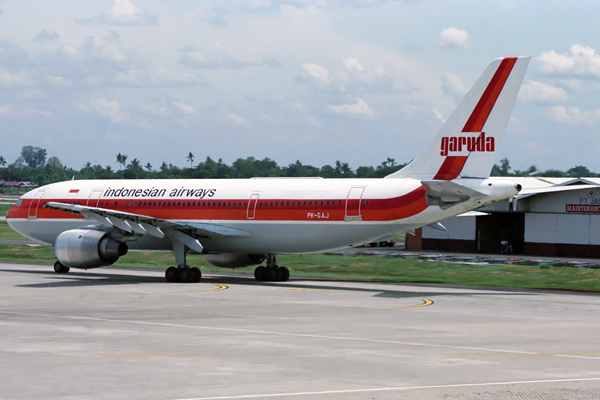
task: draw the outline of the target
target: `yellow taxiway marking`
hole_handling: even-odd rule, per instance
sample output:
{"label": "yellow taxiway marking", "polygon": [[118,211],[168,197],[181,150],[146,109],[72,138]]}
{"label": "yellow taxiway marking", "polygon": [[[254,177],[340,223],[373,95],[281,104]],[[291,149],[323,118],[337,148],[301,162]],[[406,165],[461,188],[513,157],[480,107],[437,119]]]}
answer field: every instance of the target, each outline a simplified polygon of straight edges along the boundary
{"label": "yellow taxiway marking", "polygon": [[217,286],[217,288],[210,289],[204,290],[186,291],[172,292],[162,292],[140,293],[132,293],[130,294],[137,295],[171,295],[186,294],[197,293],[210,292],[219,291],[223,290],[228,289],[228,286],[221,284],[212,283],[208,282],[202,282],[205,284]]}
{"label": "yellow taxiway marking", "polygon": [[96,356],[109,356],[107,357],[116,356],[146,356],[150,357],[175,356],[211,356],[214,354],[191,353],[100,353]]}
{"label": "yellow taxiway marking", "polygon": [[567,356],[600,355],[600,353],[588,352],[590,353],[466,353],[444,354],[439,355],[446,356],[482,356],[486,357],[495,356]]}

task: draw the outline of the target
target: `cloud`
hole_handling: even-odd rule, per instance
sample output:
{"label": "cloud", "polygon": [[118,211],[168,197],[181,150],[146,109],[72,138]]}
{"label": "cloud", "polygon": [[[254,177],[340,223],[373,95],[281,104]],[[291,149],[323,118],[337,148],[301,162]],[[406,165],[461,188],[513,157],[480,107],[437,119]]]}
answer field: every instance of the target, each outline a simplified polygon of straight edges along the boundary
{"label": "cloud", "polygon": [[368,68],[362,65],[356,57],[352,57],[341,60],[341,63],[330,70],[327,68],[318,64],[310,63],[305,63],[301,65],[302,71],[296,81],[300,83],[311,83],[321,89],[328,89],[335,93],[358,93],[389,92],[393,90],[394,86],[392,81],[383,68],[380,67]]}
{"label": "cloud", "polygon": [[144,69],[142,70],[131,70],[117,73],[115,84],[119,84],[124,86],[143,87],[189,87],[193,86],[200,87],[209,87],[210,85],[207,80],[200,79],[190,74],[184,73],[176,74],[163,69],[152,70]]}
{"label": "cloud", "polygon": [[523,100],[541,103],[551,103],[564,102],[568,100],[568,96],[565,90],[561,88],[557,88],[545,83],[534,81],[529,81],[521,87],[519,95]]}
{"label": "cloud", "polygon": [[600,78],[600,56],[595,49],[578,44],[573,44],[570,48],[570,53],[566,53],[560,54],[553,50],[543,52],[535,59],[538,63],[541,72],[549,75],[568,76],[595,78]]}
{"label": "cloud", "polygon": [[455,27],[451,27],[441,31],[439,35],[440,39],[439,45],[442,47],[453,48],[470,48],[469,39],[469,33],[463,29],[459,29]]}
{"label": "cloud", "polygon": [[453,94],[461,96],[466,94],[468,90],[458,76],[450,73],[446,73],[442,76],[443,88],[444,90]]}
{"label": "cloud", "polygon": [[328,69],[317,64],[311,63],[305,63],[301,65],[302,69],[301,77],[308,81],[312,81],[317,82],[321,84],[325,84],[329,82],[329,73]]}
{"label": "cloud", "polygon": [[242,117],[237,114],[233,113],[231,113],[227,115],[227,118],[228,120],[236,125],[241,126],[246,126],[248,125],[248,121]]}
{"label": "cloud", "polygon": [[59,36],[55,31],[51,33],[46,29],[44,29],[34,37],[34,41],[38,42],[49,41],[57,41],[59,37]]}
{"label": "cloud", "polygon": [[78,24],[111,25],[118,25],[122,26],[129,25],[145,26],[158,24],[158,17],[150,15],[139,7],[136,6],[128,0],[115,0],[113,4],[105,11],[100,15],[87,19],[77,19],[74,21]]}
{"label": "cloud", "polygon": [[551,118],[559,122],[560,122],[572,125],[590,125],[594,124],[600,120],[600,110],[592,111],[582,111],[576,107],[554,106],[550,108]]}
{"label": "cloud", "polygon": [[189,68],[204,69],[239,69],[263,65],[274,67],[282,67],[277,59],[267,59],[263,58],[260,62],[241,61],[229,55],[221,44],[217,42],[208,48],[202,51],[192,47],[187,47],[180,50],[183,54],[178,61],[178,63]]}
{"label": "cloud", "polygon": [[202,12],[200,18],[201,20],[210,24],[217,27],[225,27],[226,25],[225,16],[230,15],[228,10],[218,6],[216,6]]}
{"label": "cloud", "polygon": [[12,73],[3,69],[0,69],[0,86],[30,86],[34,82],[26,71],[20,71]]}
{"label": "cloud", "polygon": [[184,103],[182,102],[173,102],[173,105],[178,109],[185,114],[189,114],[190,115],[195,113],[196,112],[195,107],[192,106]]}
{"label": "cloud", "polygon": [[125,112],[121,111],[120,107],[120,103],[117,101],[110,101],[104,98],[100,98],[92,103],[92,108],[98,113],[108,118],[115,123],[119,123],[128,119],[129,115]]}
{"label": "cloud", "polygon": [[355,98],[356,104],[329,105],[328,108],[329,110],[336,114],[341,115],[352,116],[356,117],[361,116],[365,116],[370,118],[374,117],[375,113],[369,106],[365,101],[359,98]]}

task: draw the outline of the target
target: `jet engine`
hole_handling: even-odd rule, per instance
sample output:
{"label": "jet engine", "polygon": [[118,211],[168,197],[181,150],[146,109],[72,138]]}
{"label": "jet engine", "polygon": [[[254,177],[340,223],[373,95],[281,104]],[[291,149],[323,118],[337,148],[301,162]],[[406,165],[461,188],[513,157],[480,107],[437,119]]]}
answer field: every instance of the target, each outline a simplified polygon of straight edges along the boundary
{"label": "jet engine", "polygon": [[219,254],[208,254],[205,256],[207,261],[213,265],[220,267],[227,268],[239,268],[262,263],[267,257],[263,254],[247,254],[225,253]]}
{"label": "jet engine", "polygon": [[99,267],[113,264],[121,256],[126,254],[128,250],[127,244],[110,238],[109,234],[103,231],[83,229],[73,229],[61,233],[57,238],[54,245],[54,252],[59,262],[68,267],[86,269]]}

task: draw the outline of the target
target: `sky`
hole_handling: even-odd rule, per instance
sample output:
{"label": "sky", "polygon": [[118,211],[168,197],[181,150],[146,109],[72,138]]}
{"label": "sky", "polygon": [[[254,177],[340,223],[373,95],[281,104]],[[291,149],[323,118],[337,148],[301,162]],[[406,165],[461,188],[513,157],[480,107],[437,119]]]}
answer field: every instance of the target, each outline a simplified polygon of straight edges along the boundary
{"label": "sky", "polygon": [[462,0],[300,0],[178,1],[138,0],[0,0],[0,154],[13,163],[25,145],[41,147],[67,165],[79,170],[86,162],[117,167],[116,154],[122,153],[158,168],[164,161],[184,168],[191,151],[197,163],[209,156],[230,163],[241,157],[271,158],[282,166],[299,161],[319,167],[340,160],[355,168],[362,165],[376,166],[389,157],[406,163],[420,153],[484,69],[495,58],[507,56],[532,56],[531,61],[502,144],[497,148],[498,160],[506,156],[514,169],[568,169],[578,164],[600,173],[600,2],[541,0],[470,1]]}

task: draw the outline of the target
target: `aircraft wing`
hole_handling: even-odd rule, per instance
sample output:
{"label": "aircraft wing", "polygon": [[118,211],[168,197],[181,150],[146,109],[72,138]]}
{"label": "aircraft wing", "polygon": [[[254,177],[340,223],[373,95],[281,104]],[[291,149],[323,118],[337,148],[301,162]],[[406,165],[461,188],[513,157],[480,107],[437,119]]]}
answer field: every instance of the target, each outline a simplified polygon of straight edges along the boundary
{"label": "aircraft wing", "polygon": [[[55,202],[48,202],[44,207],[69,212],[94,220],[107,227],[115,227],[128,233],[135,233],[143,235],[147,233],[158,238],[163,238],[166,234],[170,236],[174,236],[186,244],[191,239],[196,241],[195,237],[206,238],[243,237],[253,237],[250,233],[242,230],[221,225],[215,224],[199,223],[195,222],[191,223],[186,223],[163,219],[132,213],[101,208]],[[181,234],[189,236],[189,239],[182,237]]]}
{"label": "aircraft wing", "polygon": [[468,188],[450,181],[436,180],[425,180],[421,182],[426,192],[426,201],[428,205],[436,205],[443,209],[446,209],[460,203],[470,199],[487,197],[485,194]]}

